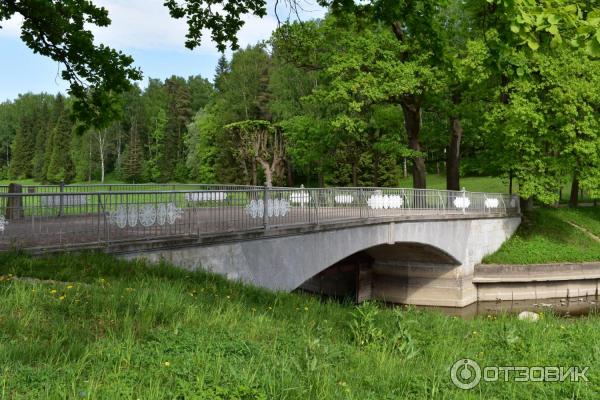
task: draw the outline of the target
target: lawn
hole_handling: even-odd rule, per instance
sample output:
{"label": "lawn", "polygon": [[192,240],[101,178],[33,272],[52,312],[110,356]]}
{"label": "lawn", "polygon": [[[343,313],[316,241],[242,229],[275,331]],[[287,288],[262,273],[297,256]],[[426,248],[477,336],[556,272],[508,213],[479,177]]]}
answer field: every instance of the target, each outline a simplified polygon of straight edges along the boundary
{"label": "lawn", "polygon": [[[461,188],[464,187],[467,191],[493,193],[508,193],[508,180],[500,177],[484,177],[462,177],[460,181]],[[430,174],[427,177],[427,187],[430,189],[446,189],[446,178],[444,175]],[[561,202],[567,204],[570,194],[570,183],[566,180],[563,186]],[[114,190],[119,190],[118,185],[128,184],[116,178],[114,175],[108,175],[105,184],[115,185]],[[412,187],[412,177],[401,178],[396,187],[408,188]],[[24,180],[14,181],[23,185],[39,185],[40,183],[30,179]],[[94,181],[90,182],[89,181],[72,183],[81,185],[92,184],[99,184],[102,182]],[[585,192],[583,198],[580,198],[580,202],[590,202],[592,201]],[[177,183],[171,182],[168,184],[176,186],[173,187],[179,190],[186,190],[185,186],[176,187]],[[7,185],[13,181],[9,180],[0,180],[0,185]],[[518,188],[518,185],[515,181],[514,188],[516,192]],[[91,191],[106,190],[106,188],[101,189],[95,189]],[[157,190],[156,188],[149,187],[146,189]],[[193,184],[198,182],[187,182]]]}
{"label": "lawn", "polygon": [[[494,193],[508,193],[508,179],[497,177],[487,177],[462,177],[460,180],[460,186],[465,188],[468,191]],[[444,175],[430,174],[427,177],[427,187],[431,189],[446,189],[446,178]],[[571,190],[571,182],[566,178],[562,190],[562,194],[561,203],[568,203]],[[412,187],[412,177],[408,177],[400,181],[399,185],[402,187]],[[585,191],[583,198],[580,198],[580,202],[589,202],[593,201]],[[514,192],[518,192],[518,182],[515,180],[513,188]]]}
{"label": "lawn", "polygon": [[[536,323],[521,321],[510,315],[485,316],[464,320],[429,311],[334,302],[300,294],[273,293],[235,283],[204,273],[192,273],[166,266],[148,266],[140,262],[123,262],[105,255],[89,254],[33,259],[19,254],[0,255],[0,316],[0,399],[293,399],[518,399],[595,398],[600,390],[600,325],[597,315],[569,320],[546,314]],[[453,387],[448,370],[456,360],[469,357],[484,365],[517,366],[589,366],[588,382],[571,383],[509,382],[482,383],[469,392]],[[43,281],[22,278],[35,277]]]}
{"label": "lawn", "polygon": [[522,223],[515,235],[503,244],[499,251],[485,258],[483,263],[512,264],[524,264],[574,262],[587,262],[600,261],[600,244],[587,234],[567,222],[572,222],[586,229],[596,235],[600,235],[600,208],[594,207],[587,208],[563,209],[538,208],[525,215]]}

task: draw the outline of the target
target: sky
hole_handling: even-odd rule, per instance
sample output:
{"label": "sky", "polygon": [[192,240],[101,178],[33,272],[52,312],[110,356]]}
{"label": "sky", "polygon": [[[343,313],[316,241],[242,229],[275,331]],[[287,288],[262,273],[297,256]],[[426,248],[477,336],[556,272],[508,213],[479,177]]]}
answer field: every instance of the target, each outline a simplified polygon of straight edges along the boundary
{"label": "sky", "polygon": [[[98,43],[103,43],[132,56],[137,67],[141,68],[145,78],[140,84],[143,88],[149,78],[165,79],[172,75],[184,76],[199,75],[212,80],[216,64],[221,54],[217,50],[208,33],[204,34],[202,46],[191,51],[184,46],[187,27],[185,20],[175,20],[169,16],[167,8],[163,6],[163,0],[94,0],[95,5],[107,7],[112,23],[109,27],[92,29]],[[3,22],[0,31],[0,101],[14,99],[20,94],[30,92],[65,93],[68,86],[60,77],[60,65],[47,58],[33,53],[20,39],[20,19],[14,18]],[[268,15],[262,18],[247,15],[244,19],[246,23],[238,35],[240,47],[244,47],[269,38],[277,23],[274,11],[274,0],[268,0]],[[302,19],[322,18],[325,11],[312,2],[303,5]],[[282,20],[288,16],[288,10],[280,7],[277,12]]]}

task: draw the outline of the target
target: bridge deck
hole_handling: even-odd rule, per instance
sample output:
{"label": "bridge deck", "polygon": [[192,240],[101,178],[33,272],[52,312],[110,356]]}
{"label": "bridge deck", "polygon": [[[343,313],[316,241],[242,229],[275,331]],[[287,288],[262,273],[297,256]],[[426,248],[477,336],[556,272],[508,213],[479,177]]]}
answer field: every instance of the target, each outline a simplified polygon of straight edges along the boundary
{"label": "bridge deck", "polygon": [[124,241],[149,240],[160,238],[198,238],[239,232],[278,231],[274,228],[309,227],[345,221],[372,221],[392,218],[398,220],[438,217],[470,218],[518,215],[520,211],[516,197],[507,195],[419,189],[389,188],[279,188],[211,186],[186,187],[186,190],[141,190],[145,185],[126,185],[118,189],[127,191],[102,191],[105,187],[27,187],[26,192],[14,193],[0,192],[0,209],[5,212],[0,217],[0,251],[12,248],[40,248],[103,245]]}
{"label": "bridge deck", "polygon": [[354,209],[338,207],[329,209],[321,207],[317,213],[315,209],[303,208],[292,209],[285,217],[251,218],[245,212],[244,208],[238,207],[225,210],[215,209],[182,209],[176,220],[171,225],[168,220],[161,224],[156,222],[146,227],[138,221],[134,226],[128,222],[125,227],[118,226],[113,217],[107,213],[97,214],[53,216],[23,218],[10,220],[0,235],[0,250],[15,248],[44,248],[78,246],[87,244],[94,245],[146,239],[151,240],[162,238],[193,238],[236,233],[269,230],[274,234],[282,228],[323,225],[342,222],[373,223],[378,222],[415,220],[437,218],[450,219],[504,217],[506,213],[496,212],[476,212],[464,213],[459,210],[442,214],[433,210],[371,210],[363,216]]}

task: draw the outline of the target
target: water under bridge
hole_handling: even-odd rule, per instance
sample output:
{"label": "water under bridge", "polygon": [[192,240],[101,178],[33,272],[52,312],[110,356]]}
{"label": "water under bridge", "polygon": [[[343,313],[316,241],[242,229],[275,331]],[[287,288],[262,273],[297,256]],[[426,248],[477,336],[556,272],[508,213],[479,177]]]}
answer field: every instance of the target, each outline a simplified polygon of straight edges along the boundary
{"label": "water under bridge", "polygon": [[332,295],[353,295],[358,301],[371,298],[400,303],[462,307],[476,301],[476,290],[472,282],[474,267],[487,255],[494,252],[517,228],[521,220],[518,198],[510,195],[471,192],[397,188],[296,188],[220,185],[48,185],[0,187],[0,250],[25,249],[39,255],[55,251],[102,250],[128,259],[143,258],[153,261],[165,260],[183,268],[194,269],[201,268],[269,289],[288,291],[302,289]]}

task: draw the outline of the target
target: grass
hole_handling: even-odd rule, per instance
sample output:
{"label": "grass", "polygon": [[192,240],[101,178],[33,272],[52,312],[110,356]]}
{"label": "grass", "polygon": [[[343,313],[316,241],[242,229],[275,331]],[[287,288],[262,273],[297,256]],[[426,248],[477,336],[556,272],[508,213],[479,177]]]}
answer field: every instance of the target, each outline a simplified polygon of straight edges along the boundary
{"label": "grass", "polygon": [[[518,399],[595,398],[600,388],[600,331],[596,315],[571,321],[547,314],[537,323],[522,322],[509,315],[479,317],[468,321],[429,311],[380,307],[371,303],[358,307],[299,294],[274,293],[226,281],[214,275],[177,270],[166,265],[149,266],[141,262],[118,261],[108,256],[90,253],[35,259],[15,254],[0,255],[0,316],[0,399],[26,399],[327,399]],[[587,383],[482,382],[475,390],[465,391],[453,387],[448,371],[455,360],[468,357],[484,365],[539,365],[590,366]],[[14,279],[28,275],[45,281]]]}
{"label": "grass", "polygon": [[600,209],[593,207],[588,208],[568,209],[557,209],[539,208],[525,216],[521,225],[515,235],[503,244],[499,251],[492,255],[485,258],[483,263],[512,264],[525,264],[575,262],[589,262],[600,261],[600,244],[591,237],[567,222],[573,222],[596,234],[600,234]]}
{"label": "grass", "polygon": [[566,209],[562,209],[555,211],[561,218],[575,224],[585,229],[589,232],[596,236],[600,236],[600,208],[596,207],[581,207],[583,208]]}
{"label": "grass", "polygon": [[[481,177],[461,177],[460,182],[461,187],[464,187],[467,191],[493,193],[508,193],[508,179],[500,177],[483,176]],[[431,174],[427,174],[427,187],[431,189],[446,189],[446,179],[445,175]],[[571,188],[569,179],[565,179],[562,192],[561,203],[567,203],[569,199]],[[13,182],[23,185],[39,185],[40,183],[30,179],[13,181],[11,180],[0,180],[0,185],[7,185]],[[108,174],[104,183],[113,185],[128,184],[120,180],[113,174]],[[405,178],[401,178],[396,187],[408,188],[412,187],[412,176]],[[102,182],[97,181],[74,182],[73,185],[99,184]],[[590,202],[594,200],[589,198],[588,194],[584,192],[583,198],[580,198],[580,202]],[[518,183],[515,182],[515,192],[518,188]],[[187,190],[182,185],[178,190]],[[177,185],[176,181],[167,183]],[[97,190],[107,190],[105,189],[94,189]],[[198,183],[196,182],[187,182],[190,183]]]}
{"label": "grass", "polygon": [[[465,187],[467,191],[493,193],[508,193],[509,184],[508,179],[499,177],[487,177],[461,177],[460,184],[461,188]],[[427,174],[427,187],[433,189],[446,189],[446,179],[445,175]],[[561,204],[568,203],[571,190],[571,182],[566,178],[562,190]],[[412,187],[412,177],[408,177],[400,180],[399,186],[404,187]],[[589,197],[588,193],[584,192],[584,196],[578,200],[581,202],[591,202],[594,200]],[[514,192],[518,191],[518,184],[516,180],[514,183]]]}
{"label": "grass", "polygon": [[[499,177],[462,177],[460,181],[461,188],[464,187],[468,191],[494,193],[508,193],[508,182]],[[446,176],[434,174],[429,174],[427,177],[427,187],[431,189],[435,189],[446,190]],[[401,187],[412,187],[412,177],[401,179],[400,184]]]}

